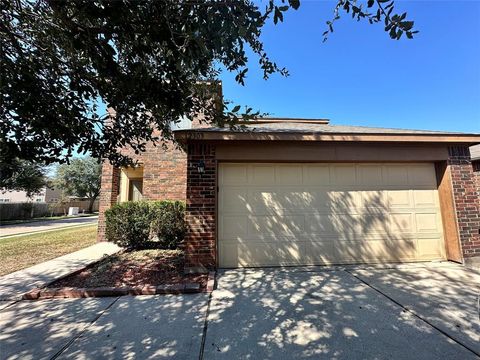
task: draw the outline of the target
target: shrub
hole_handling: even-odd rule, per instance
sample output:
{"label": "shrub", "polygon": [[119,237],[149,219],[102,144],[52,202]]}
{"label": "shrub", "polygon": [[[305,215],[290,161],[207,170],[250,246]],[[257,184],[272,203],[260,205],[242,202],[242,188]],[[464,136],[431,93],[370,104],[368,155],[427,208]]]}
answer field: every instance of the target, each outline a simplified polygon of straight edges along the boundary
{"label": "shrub", "polygon": [[150,229],[152,221],[152,213],[150,204],[148,202],[141,201],[137,202],[127,202],[115,205],[105,212],[106,222],[105,236],[107,240],[115,243],[120,246],[130,249],[140,249],[148,247],[151,232]]}
{"label": "shrub", "polygon": [[149,202],[141,201],[139,202],[127,202],[115,205],[110,209],[105,212],[106,222],[105,236],[107,240],[115,243],[120,246],[130,249],[160,248],[165,249],[175,249],[183,239],[186,231],[186,226],[184,218],[185,214],[185,203],[178,201],[159,201]]}
{"label": "shrub", "polygon": [[167,249],[176,249],[184,237],[186,232],[185,213],[185,203],[178,201],[158,201],[151,204],[153,213],[152,232],[158,239],[160,248]]}

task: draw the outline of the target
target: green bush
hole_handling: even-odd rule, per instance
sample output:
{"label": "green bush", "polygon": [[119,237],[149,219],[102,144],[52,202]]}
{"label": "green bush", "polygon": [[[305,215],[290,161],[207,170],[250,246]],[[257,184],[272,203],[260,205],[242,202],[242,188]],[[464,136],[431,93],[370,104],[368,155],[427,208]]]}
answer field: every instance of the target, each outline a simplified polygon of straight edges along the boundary
{"label": "green bush", "polygon": [[185,203],[178,201],[160,201],[151,203],[153,213],[152,232],[159,242],[160,248],[167,249],[176,249],[184,237],[186,232],[185,213]]}
{"label": "green bush", "polygon": [[106,226],[105,235],[107,240],[115,243],[120,246],[130,249],[142,249],[153,248],[174,249],[178,247],[179,242],[183,240],[186,230],[186,226],[184,218],[185,214],[185,203],[177,201],[158,201],[152,202],[141,201],[137,202],[127,202],[115,205],[110,209],[105,212],[106,222]]}
{"label": "green bush", "polygon": [[106,222],[105,236],[107,240],[115,243],[120,246],[130,249],[140,249],[148,247],[151,232],[150,229],[152,221],[152,213],[150,204],[148,202],[141,201],[137,202],[127,202],[115,205],[105,212]]}

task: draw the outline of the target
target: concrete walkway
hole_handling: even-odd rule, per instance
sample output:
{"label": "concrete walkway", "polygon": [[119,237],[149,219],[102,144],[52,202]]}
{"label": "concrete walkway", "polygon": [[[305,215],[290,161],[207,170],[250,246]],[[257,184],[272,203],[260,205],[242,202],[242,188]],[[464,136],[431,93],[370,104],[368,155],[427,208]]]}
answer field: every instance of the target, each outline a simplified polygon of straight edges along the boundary
{"label": "concrete walkway", "polygon": [[54,220],[36,221],[28,223],[11,225],[6,225],[0,226],[0,238],[23,234],[27,234],[47,231],[70,227],[76,226],[87,225],[92,225],[98,223],[98,216],[86,216],[84,217],[76,217],[64,219]]}
{"label": "concrete walkway", "polygon": [[80,269],[87,265],[100,259],[105,255],[109,255],[117,252],[121,249],[117,245],[107,242],[102,242],[83,249],[22,270],[0,277],[0,301],[0,306],[5,305],[5,301],[19,300],[22,294],[36,287],[41,287],[46,283],[53,281],[59,277],[64,276]]}

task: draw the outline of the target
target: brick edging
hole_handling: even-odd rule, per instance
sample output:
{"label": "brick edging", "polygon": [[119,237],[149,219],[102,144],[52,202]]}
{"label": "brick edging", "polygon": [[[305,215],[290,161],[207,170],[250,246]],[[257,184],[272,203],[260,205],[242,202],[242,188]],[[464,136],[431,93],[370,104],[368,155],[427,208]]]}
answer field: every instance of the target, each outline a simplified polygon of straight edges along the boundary
{"label": "brick edging", "polygon": [[114,287],[88,288],[50,288],[34,289],[22,295],[21,300],[35,300],[57,298],[80,298],[103,297],[112,297],[130,295],[149,295],[172,294],[211,293],[215,288],[215,281],[216,271],[209,271],[206,289],[202,289],[199,283],[173,284],[164,284],[156,286],[130,287],[122,287],[118,288]]}
{"label": "brick edging", "polygon": [[57,288],[35,289],[22,295],[22,300],[35,300],[57,298],[80,298],[103,297],[112,297],[128,295],[147,295],[170,294],[175,294],[198,293],[203,292],[199,283],[189,283],[185,284],[170,284],[155,286],[131,287],[125,287],[117,288],[113,287],[91,288]]}
{"label": "brick edging", "polygon": [[208,274],[207,286],[206,287],[205,292],[210,293],[216,288],[216,272],[214,271],[210,271]]}

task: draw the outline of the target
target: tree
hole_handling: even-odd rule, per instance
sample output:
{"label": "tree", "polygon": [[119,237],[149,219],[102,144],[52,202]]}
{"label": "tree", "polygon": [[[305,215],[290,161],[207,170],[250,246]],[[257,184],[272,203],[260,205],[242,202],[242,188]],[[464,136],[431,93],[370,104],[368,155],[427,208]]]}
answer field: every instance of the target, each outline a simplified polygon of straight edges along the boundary
{"label": "tree", "polygon": [[[265,79],[276,72],[287,77],[288,72],[269,58],[260,39],[262,30],[267,21],[282,22],[287,11],[300,8],[300,0],[269,0],[265,6],[246,0],[225,1],[203,0],[149,0],[139,1],[117,0],[18,0],[2,2],[0,24],[1,67],[0,98],[0,151],[10,159],[18,158],[46,162],[67,161],[77,151],[82,154],[90,153],[96,158],[106,158],[116,165],[130,163],[130,159],[117,150],[128,146],[138,153],[144,151],[146,143],[172,139],[171,125],[181,118],[203,113],[207,122],[220,126],[235,126],[239,118],[250,119],[259,115],[250,108],[221,102],[215,86],[221,67],[236,74],[237,83],[243,84],[248,70],[247,48],[257,57]],[[414,37],[413,22],[406,20],[406,13],[394,14],[394,0],[369,0],[362,4],[354,0],[337,0],[334,18],[327,23],[326,38],[333,30],[333,24],[344,12],[356,19],[365,19],[372,23],[383,22],[391,38]],[[108,116],[98,114],[103,106],[116,109],[115,121],[104,121]],[[160,137],[153,129],[161,130]],[[222,104],[219,108],[211,103]]]}
{"label": "tree", "polygon": [[85,157],[83,158],[75,158],[68,164],[62,164],[58,166],[55,177],[54,184],[63,190],[67,195],[81,197],[86,197],[90,200],[88,212],[92,212],[94,202],[100,193],[101,183],[101,166],[97,160],[91,157]]}
{"label": "tree", "polygon": [[0,161],[0,189],[4,191],[6,190],[25,191],[29,197],[39,192],[47,185],[46,172],[46,168],[44,165],[23,160],[20,160],[15,158],[8,161]]}

